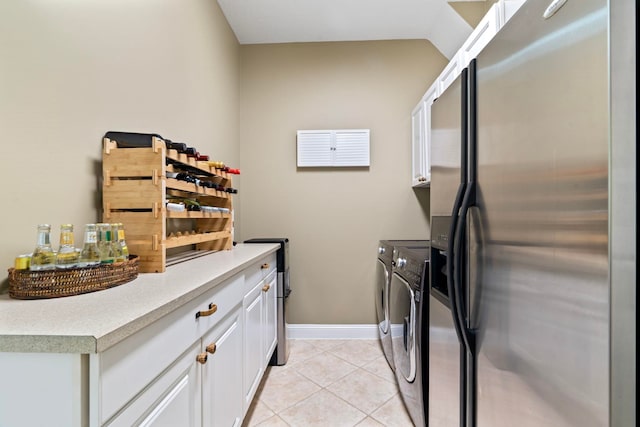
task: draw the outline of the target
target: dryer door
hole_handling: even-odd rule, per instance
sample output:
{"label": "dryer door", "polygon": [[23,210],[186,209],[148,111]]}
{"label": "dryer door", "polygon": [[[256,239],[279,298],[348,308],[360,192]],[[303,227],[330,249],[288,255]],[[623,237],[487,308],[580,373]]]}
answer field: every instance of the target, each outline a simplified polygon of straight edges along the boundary
{"label": "dryer door", "polygon": [[390,275],[386,265],[379,259],[377,259],[376,270],[376,307],[377,319],[381,337],[387,334],[389,329],[388,292]]}
{"label": "dryer door", "polygon": [[393,272],[391,279],[390,288],[389,310],[390,316],[390,329],[392,344],[392,351],[396,372],[401,374],[407,382],[414,382],[416,375],[416,309],[414,291],[402,277]]}

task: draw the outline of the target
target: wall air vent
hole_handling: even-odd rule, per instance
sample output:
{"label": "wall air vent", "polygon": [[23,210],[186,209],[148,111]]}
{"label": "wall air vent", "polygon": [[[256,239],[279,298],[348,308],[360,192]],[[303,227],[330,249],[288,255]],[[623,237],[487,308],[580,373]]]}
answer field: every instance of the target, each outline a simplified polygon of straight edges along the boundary
{"label": "wall air vent", "polygon": [[369,149],[370,145],[370,129],[348,129],[344,130],[297,130],[297,167],[368,167],[370,163]]}

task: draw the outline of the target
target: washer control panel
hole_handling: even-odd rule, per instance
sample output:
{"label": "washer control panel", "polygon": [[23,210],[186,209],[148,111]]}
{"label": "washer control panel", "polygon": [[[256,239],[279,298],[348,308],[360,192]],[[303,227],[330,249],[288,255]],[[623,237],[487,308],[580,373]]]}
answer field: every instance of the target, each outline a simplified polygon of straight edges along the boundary
{"label": "washer control panel", "polygon": [[426,247],[424,248],[400,248],[394,251],[394,271],[401,276],[413,287],[415,291],[422,292],[423,282],[428,281],[428,268],[430,249]]}

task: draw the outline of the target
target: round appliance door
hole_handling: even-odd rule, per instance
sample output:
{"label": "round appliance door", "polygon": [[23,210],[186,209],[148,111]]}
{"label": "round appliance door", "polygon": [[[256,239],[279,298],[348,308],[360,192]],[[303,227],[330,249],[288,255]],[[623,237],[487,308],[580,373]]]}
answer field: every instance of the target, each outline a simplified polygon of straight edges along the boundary
{"label": "round appliance door", "polygon": [[388,294],[389,280],[389,272],[386,265],[378,258],[376,266],[376,309],[378,325],[381,333],[381,335],[387,335],[389,328]]}
{"label": "round appliance door", "polygon": [[414,291],[407,282],[402,277],[393,272],[390,285],[389,311],[390,315],[390,329],[392,344],[392,351],[396,372],[400,372],[406,381],[413,382],[416,376],[416,327],[415,323],[416,315],[416,308]]}

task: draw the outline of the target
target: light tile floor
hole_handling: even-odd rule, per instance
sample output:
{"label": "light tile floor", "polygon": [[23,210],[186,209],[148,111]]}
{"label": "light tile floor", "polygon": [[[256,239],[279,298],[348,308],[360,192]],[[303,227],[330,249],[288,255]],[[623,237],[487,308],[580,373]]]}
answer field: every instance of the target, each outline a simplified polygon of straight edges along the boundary
{"label": "light tile floor", "polygon": [[315,427],[375,427],[409,427],[413,425],[401,399],[393,373],[387,363],[378,340],[290,340],[291,349],[288,363],[284,366],[269,366],[244,421],[243,427],[265,426]]}

